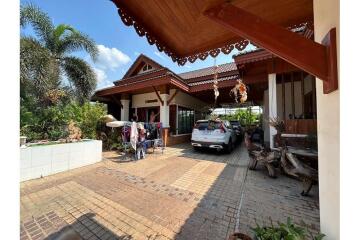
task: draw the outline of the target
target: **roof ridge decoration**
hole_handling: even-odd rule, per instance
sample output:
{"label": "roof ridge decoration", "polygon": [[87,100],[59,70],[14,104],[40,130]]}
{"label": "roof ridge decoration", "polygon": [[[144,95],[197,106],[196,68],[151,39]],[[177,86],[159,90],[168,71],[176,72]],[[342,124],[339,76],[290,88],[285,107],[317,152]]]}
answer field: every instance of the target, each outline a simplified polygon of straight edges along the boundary
{"label": "roof ridge decoration", "polygon": [[175,54],[167,45],[158,39],[155,38],[153,34],[146,29],[143,24],[139,20],[134,18],[129,12],[121,3],[121,1],[112,0],[118,8],[118,13],[121,19],[126,26],[133,26],[135,30],[140,37],[146,37],[150,45],[156,45],[157,49],[161,52],[163,52],[171,58],[173,62],[177,62],[181,66],[185,65],[186,62],[194,63],[198,59],[205,60],[209,55],[214,58],[220,54],[220,52],[225,53],[223,54],[228,54],[235,48],[240,51],[244,50],[249,43],[249,41],[245,39],[232,43],[227,44],[220,48],[217,48],[210,50],[198,53],[185,57],[180,57]]}

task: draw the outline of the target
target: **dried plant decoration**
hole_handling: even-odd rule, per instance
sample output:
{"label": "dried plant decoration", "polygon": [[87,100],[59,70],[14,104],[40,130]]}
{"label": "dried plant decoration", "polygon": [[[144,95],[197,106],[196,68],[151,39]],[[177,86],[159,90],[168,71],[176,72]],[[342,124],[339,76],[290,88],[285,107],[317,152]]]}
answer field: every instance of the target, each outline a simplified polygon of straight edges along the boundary
{"label": "dried plant decoration", "polygon": [[275,117],[273,118],[269,118],[268,122],[270,126],[274,127],[278,132],[278,133],[282,133],[285,132],[285,124],[283,120],[282,121],[279,117]]}
{"label": "dried plant decoration", "polygon": [[245,84],[243,83],[242,79],[238,79],[237,82],[237,83],[230,91],[230,96],[233,97],[234,97],[235,102],[238,103],[238,102],[243,103],[247,100],[247,88]]}
{"label": "dried plant decoration", "polygon": [[75,122],[71,120],[68,125],[69,136],[68,137],[68,142],[73,142],[80,141],[81,139],[82,133],[80,128],[78,127],[77,127]]}
{"label": "dried plant decoration", "polygon": [[214,61],[214,79],[213,84],[214,82],[213,86],[214,90],[215,104],[216,104],[218,96],[219,96],[218,83],[218,66],[216,64],[216,58]]}

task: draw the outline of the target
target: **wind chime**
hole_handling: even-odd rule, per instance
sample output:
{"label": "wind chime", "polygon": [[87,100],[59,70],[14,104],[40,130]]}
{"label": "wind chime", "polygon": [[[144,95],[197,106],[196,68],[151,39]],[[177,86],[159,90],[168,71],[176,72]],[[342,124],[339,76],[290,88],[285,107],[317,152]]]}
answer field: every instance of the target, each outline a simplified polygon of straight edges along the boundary
{"label": "wind chime", "polygon": [[216,106],[218,95],[219,97],[218,82],[218,71],[217,73],[218,69],[218,66],[216,64],[216,58],[214,58],[214,79],[213,84],[214,92],[215,102],[215,106]]}
{"label": "wind chime", "polygon": [[238,78],[237,83],[230,91],[230,96],[233,97],[236,103],[244,103],[247,99],[247,88],[246,86],[243,82],[243,71],[240,72],[241,75],[239,79]]}

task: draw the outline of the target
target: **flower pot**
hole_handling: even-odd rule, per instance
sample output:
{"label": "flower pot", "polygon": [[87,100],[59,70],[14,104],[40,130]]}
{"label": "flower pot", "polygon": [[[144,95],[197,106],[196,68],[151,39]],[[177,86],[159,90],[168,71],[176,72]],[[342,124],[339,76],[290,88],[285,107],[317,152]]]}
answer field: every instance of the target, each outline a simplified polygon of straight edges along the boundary
{"label": "flower pot", "polygon": [[25,136],[20,136],[20,146],[25,146],[27,137]]}
{"label": "flower pot", "polygon": [[251,240],[253,239],[249,236],[245,234],[237,232],[238,233],[232,233],[234,234],[230,235],[228,240]]}

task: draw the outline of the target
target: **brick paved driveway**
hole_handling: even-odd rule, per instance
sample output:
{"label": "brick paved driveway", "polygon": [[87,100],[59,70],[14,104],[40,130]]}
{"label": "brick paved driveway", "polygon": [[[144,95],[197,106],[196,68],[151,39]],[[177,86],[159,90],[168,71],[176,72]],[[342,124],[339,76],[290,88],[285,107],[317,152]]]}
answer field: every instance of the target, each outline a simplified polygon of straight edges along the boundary
{"label": "brick paved driveway", "polygon": [[267,177],[261,167],[256,171],[247,171],[248,157],[244,147],[239,147],[231,154],[223,154],[195,152],[187,145],[179,145],[165,150],[164,154],[157,152],[147,155],[146,159],[133,162],[114,162],[115,157],[111,154],[104,154],[105,160],[100,163],[43,178],[21,183],[21,239],[53,239],[60,234],[72,229],[84,239],[225,239],[238,228],[251,234],[250,226],[254,226],[255,218],[260,224],[270,216],[274,220],[284,220],[290,215],[297,223],[301,220],[310,223],[310,230],[318,230],[319,226],[317,188],[313,189],[314,196],[306,198],[300,196],[297,181],[284,177],[273,179]]}

